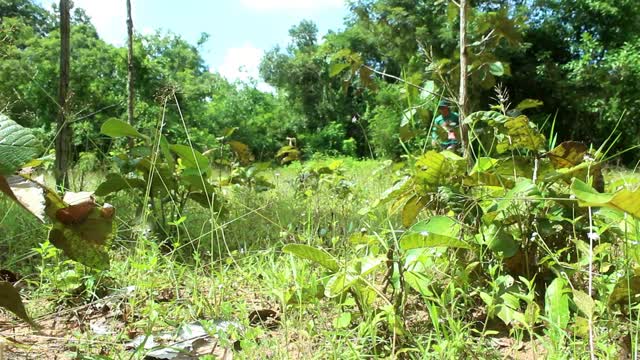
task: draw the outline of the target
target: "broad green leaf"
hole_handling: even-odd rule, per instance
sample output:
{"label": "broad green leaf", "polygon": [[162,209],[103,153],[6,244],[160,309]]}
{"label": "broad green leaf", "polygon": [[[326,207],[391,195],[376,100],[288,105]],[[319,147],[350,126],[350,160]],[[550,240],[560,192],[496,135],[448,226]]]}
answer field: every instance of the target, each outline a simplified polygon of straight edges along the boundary
{"label": "broad green leaf", "polygon": [[349,269],[351,271],[355,272],[355,274],[362,277],[372,273],[377,270],[380,266],[384,264],[387,260],[386,256],[380,255],[382,256],[367,256],[358,258],[354,260]]}
{"label": "broad green leaf", "polygon": [[101,127],[101,133],[108,136],[113,138],[126,137],[130,137],[143,139],[148,140],[149,138],[139,132],[134,127],[127,123],[118,119],[112,118],[103,123]]}
{"label": "broad green leaf", "polygon": [[344,70],[352,66],[348,63],[335,63],[330,66],[329,75],[330,77],[334,77],[341,73]]}
{"label": "broad green leaf", "polygon": [[409,176],[405,176],[399,180],[391,187],[384,191],[378,201],[378,205],[386,203],[390,201],[396,200],[400,197],[404,197],[403,195],[412,188],[413,184],[412,178]]}
{"label": "broad green leaf", "polygon": [[514,239],[512,235],[506,231],[494,225],[489,226],[491,227],[486,228],[485,237],[487,242],[487,246],[493,251],[500,254],[505,258],[509,258],[514,256],[520,248],[520,243]]}
{"label": "broad green leaf", "polygon": [[347,312],[343,312],[335,319],[334,323],[334,327],[337,329],[344,329],[349,327],[351,323],[352,318],[352,314]]}
{"label": "broad green leaf", "polygon": [[539,305],[535,302],[528,303],[528,304],[524,314],[524,318],[525,324],[529,326],[529,327],[533,327],[535,325],[539,318],[540,314],[540,309]]}
{"label": "broad green leaf", "polygon": [[417,195],[415,195],[406,202],[403,208],[401,217],[403,226],[408,228],[413,224],[417,216],[423,208],[427,205],[429,201],[429,197],[424,197]]}
{"label": "broad green leaf", "polygon": [[423,296],[429,297],[434,295],[433,294],[429,287],[432,283],[432,279],[424,273],[411,271],[404,271],[404,279],[407,284],[416,291]]}
{"label": "broad green leaf", "polygon": [[0,284],[0,307],[4,308],[8,310],[14,314],[19,318],[32,326],[37,327],[35,323],[30,319],[26,311],[21,299],[18,291],[11,283],[2,281]]}
{"label": "broad green leaf", "polygon": [[282,251],[296,256],[305,259],[312,261],[324,267],[329,270],[334,272],[338,272],[339,268],[337,260],[330,254],[325,250],[302,244],[288,244],[283,247]]}
{"label": "broad green leaf", "polygon": [[628,280],[626,276],[619,280],[614,289],[609,297],[608,305],[611,306],[617,304],[627,304],[629,303],[634,304],[640,302],[640,274],[635,276],[631,276]]}
{"label": "broad green leaf", "polygon": [[623,189],[615,193],[600,193],[584,182],[578,179],[574,179],[571,188],[572,194],[577,197],[579,206],[586,207],[607,207],[628,213],[637,218],[640,218],[640,188],[633,190]]}
{"label": "broad green leaf", "polygon": [[594,314],[595,308],[595,303],[593,299],[586,293],[582,291],[573,289],[573,300],[576,306],[583,314],[587,316],[587,318],[592,318]]}
{"label": "broad green leaf", "polygon": [[492,75],[499,77],[503,76],[505,73],[505,68],[502,62],[498,61],[494,62],[489,65],[489,70]]}
{"label": "broad green leaf", "polygon": [[561,278],[555,278],[547,288],[545,295],[545,315],[551,323],[553,331],[558,331],[565,330],[568,324],[570,318],[569,305],[569,299],[566,287],[565,280]]}
{"label": "broad green leaf", "polygon": [[42,150],[42,146],[36,138],[31,130],[21,126],[4,115],[0,113],[0,175],[10,175],[27,163],[38,156]]}
{"label": "broad green leaf", "polygon": [[174,169],[175,167],[175,160],[172,153],[171,154],[170,145],[168,141],[164,135],[161,135],[159,145],[160,151],[164,159],[167,164],[169,169]]}
{"label": "broad green leaf", "polygon": [[357,278],[342,271],[335,274],[329,279],[326,285],[325,290],[325,296],[332,298],[338,296],[347,291],[357,282]]}
{"label": "broad green leaf", "polygon": [[146,190],[146,184],[143,180],[134,178],[134,179],[125,178],[125,177],[118,173],[111,173],[106,176],[106,180],[99,185],[95,192],[95,196],[106,196],[113,193],[123,190],[137,189]]}
{"label": "broad green leaf", "polygon": [[400,239],[400,248],[405,251],[410,249],[430,247],[449,247],[470,249],[471,247],[466,243],[459,239],[461,229],[461,225],[451,218],[444,216],[435,216],[428,220],[420,222],[411,227]]}
{"label": "broad green leaf", "polygon": [[496,164],[500,162],[500,160],[489,157],[479,157],[471,171],[471,175],[476,174],[474,173],[484,172],[489,170],[493,168]]}
{"label": "broad green leaf", "polygon": [[516,106],[516,109],[521,111],[532,108],[536,108],[541,106],[545,103],[542,101],[535,99],[526,99],[522,101]]}
{"label": "broad green leaf", "polygon": [[520,301],[517,296],[510,292],[506,292],[500,295],[500,302],[497,306],[497,315],[505,324],[509,325],[522,324],[526,324],[525,314],[517,310],[520,308]]}
{"label": "broad green leaf", "polygon": [[185,166],[190,168],[197,169],[203,173],[207,173],[210,171],[208,159],[198,151],[188,146],[175,144],[170,146],[170,150],[179,156]]}
{"label": "broad green leaf", "polygon": [[369,235],[361,233],[354,233],[356,234],[352,234],[349,238],[349,242],[352,244],[357,245],[369,245],[374,244],[379,241],[377,237],[373,235]]}

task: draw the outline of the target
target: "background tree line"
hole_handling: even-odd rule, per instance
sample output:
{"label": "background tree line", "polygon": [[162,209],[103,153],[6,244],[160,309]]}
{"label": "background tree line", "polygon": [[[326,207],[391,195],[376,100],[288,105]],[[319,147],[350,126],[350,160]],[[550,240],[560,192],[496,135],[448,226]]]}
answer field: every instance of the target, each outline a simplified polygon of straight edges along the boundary
{"label": "background tree line", "polygon": [[[343,28],[319,39],[316,25],[306,20],[290,28],[290,44],[285,48],[276,47],[266,53],[259,68],[262,78],[276,89],[275,94],[259,92],[254,84],[231,83],[217,74],[209,72],[199,52],[200,44],[191,44],[173,33],[136,34],[134,45],[135,120],[138,127],[151,130],[162,115],[166,94],[175,94],[194,141],[204,150],[216,147],[227,128],[237,128],[232,137],[249,145],[258,159],[268,160],[293,136],[307,156],[316,152],[362,156],[398,157],[406,150],[425,146],[438,97],[454,98],[459,81],[458,8],[454,1],[376,0],[347,1],[350,11]],[[513,105],[530,98],[541,101],[543,106],[527,110],[529,116],[547,131],[556,131],[561,139],[576,139],[599,144],[611,134],[622,116],[617,151],[636,146],[640,122],[640,10],[635,0],[479,0],[470,2],[468,21],[470,90],[470,110],[484,110],[496,95],[494,88],[499,83],[508,91]],[[44,138],[52,139],[55,133],[59,46],[58,16],[29,0],[0,0],[0,109],[22,125],[39,128]],[[104,43],[82,9],[72,9],[70,93],[67,106],[74,132],[74,153],[109,148],[111,140],[98,136],[101,123],[110,118],[127,119],[127,49]],[[175,103],[167,102],[166,130],[171,143],[184,138],[183,127]],[[631,150],[623,158],[632,163],[639,153]]]}

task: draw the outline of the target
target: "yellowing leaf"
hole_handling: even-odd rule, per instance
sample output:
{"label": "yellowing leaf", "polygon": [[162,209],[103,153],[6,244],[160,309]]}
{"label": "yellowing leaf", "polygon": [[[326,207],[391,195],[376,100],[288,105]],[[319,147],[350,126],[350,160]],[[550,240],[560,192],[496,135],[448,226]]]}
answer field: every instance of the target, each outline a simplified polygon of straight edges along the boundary
{"label": "yellowing leaf", "polygon": [[403,208],[401,217],[403,226],[408,227],[412,225],[420,211],[428,204],[429,198],[415,195],[406,202]]}
{"label": "yellowing leaf", "polygon": [[571,190],[578,200],[578,204],[583,207],[608,207],[628,213],[636,218],[640,218],[640,188],[633,190],[623,189],[615,193],[600,193],[584,182],[578,179],[574,179],[571,188]]}
{"label": "yellowing leaf", "polygon": [[228,142],[228,143],[232,150],[235,154],[242,165],[244,166],[254,161],[254,157],[247,145],[243,143],[238,141],[233,140]]}

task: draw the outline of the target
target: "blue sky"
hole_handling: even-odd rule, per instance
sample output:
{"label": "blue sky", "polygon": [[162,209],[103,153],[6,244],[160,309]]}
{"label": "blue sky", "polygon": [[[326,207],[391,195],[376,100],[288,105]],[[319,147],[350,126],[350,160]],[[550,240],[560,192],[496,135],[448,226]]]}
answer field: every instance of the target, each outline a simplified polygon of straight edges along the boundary
{"label": "blue sky", "polygon": [[[212,71],[219,72],[230,80],[246,80],[250,77],[258,78],[257,68],[263,52],[278,44],[283,46],[288,44],[288,29],[303,19],[313,20],[317,25],[322,36],[329,30],[337,30],[343,27],[343,19],[348,14],[344,0],[183,0],[179,2],[167,0],[132,0],[134,28],[138,32],[149,33],[159,29],[169,30],[182,36],[194,45],[202,32],[210,33],[210,39],[202,50],[202,55]],[[115,45],[123,45],[126,40],[125,17],[126,13],[125,0],[74,0],[75,6],[84,8],[104,40]],[[55,0],[40,0],[44,5]]]}

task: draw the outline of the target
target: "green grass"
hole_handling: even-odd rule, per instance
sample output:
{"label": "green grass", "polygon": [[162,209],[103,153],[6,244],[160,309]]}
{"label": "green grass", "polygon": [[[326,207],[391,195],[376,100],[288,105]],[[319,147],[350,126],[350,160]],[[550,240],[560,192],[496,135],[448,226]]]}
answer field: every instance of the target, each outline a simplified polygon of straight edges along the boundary
{"label": "green grass", "polygon": [[[29,312],[46,330],[38,335],[12,319],[4,318],[29,335],[16,338],[25,345],[7,345],[11,352],[25,354],[65,354],[72,358],[144,359],[146,351],[126,349],[124,345],[136,336],[156,334],[198,321],[206,325],[225,320],[237,323],[242,329],[219,333],[221,347],[235,348],[234,359],[353,359],[370,358],[455,359],[470,358],[483,359],[520,358],[589,359],[588,340],[577,331],[580,320],[573,315],[569,329],[561,329],[554,339],[547,330],[551,326],[543,320],[530,332],[520,327],[508,327],[487,315],[489,310],[478,295],[496,285],[501,270],[475,280],[475,267],[469,267],[467,254],[439,248],[420,254],[428,295],[409,290],[402,308],[407,327],[396,329],[388,304],[380,297],[362,313],[350,295],[328,298],[324,291],[331,274],[312,263],[281,252],[283,245],[293,243],[319,246],[328,250],[342,265],[373,250],[349,243],[349,237],[364,230],[379,240],[393,238],[393,230],[400,228],[398,215],[388,216],[386,205],[365,213],[359,210],[371,206],[394,181],[393,168],[384,162],[342,159],[343,175],[320,178],[318,186],[300,184],[300,177],[306,168],[326,166],[335,159],[318,159],[313,162],[268,170],[265,175],[276,187],[263,193],[243,187],[229,187],[224,189],[228,213],[212,222],[209,211],[188,205],[172,240],[177,249],[167,254],[144,225],[138,225],[140,200],[121,193],[108,200],[116,206],[120,232],[111,250],[112,267],[100,274],[68,260],[57,250],[45,244],[46,230],[5,199],[0,199],[1,268],[10,269],[23,277],[23,295]],[[597,354],[601,358],[619,359],[621,348],[638,351],[638,309],[607,308],[605,299],[596,301],[598,315],[594,321]],[[274,329],[249,323],[252,310],[270,309],[279,313],[280,321]],[[608,274],[603,267],[593,283],[598,294],[609,294],[619,274]],[[381,293],[386,280],[384,271],[366,277]],[[91,326],[103,322],[111,331],[106,335],[95,334]],[[598,267],[626,260],[619,258],[603,257]],[[612,181],[636,177],[619,172],[611,175]],[[87,187],[95,186],[101,174],[91,174]],[[1,333],[3,338],[12,336],[7,323]]]}

